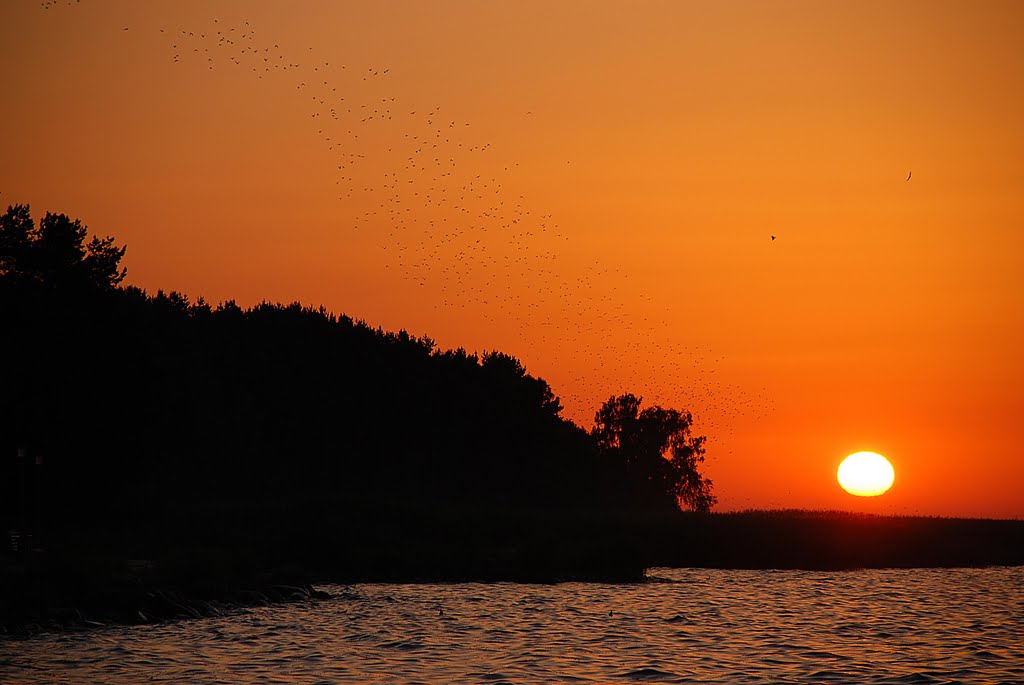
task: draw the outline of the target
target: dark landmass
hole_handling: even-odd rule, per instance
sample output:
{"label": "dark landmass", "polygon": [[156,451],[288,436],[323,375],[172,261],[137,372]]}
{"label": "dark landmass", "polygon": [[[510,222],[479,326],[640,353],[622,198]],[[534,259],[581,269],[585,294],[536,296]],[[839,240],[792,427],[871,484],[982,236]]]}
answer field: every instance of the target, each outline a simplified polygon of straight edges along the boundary
{"label": "dark landmass", "polygon": [[642,406],[632,394],[612,397],[600,411],[592,433],[561,416],[561,403],[544,380],[530,375],[517,359],[500,351],[441,350],[428,337],[385,331],[321,308],[264,303],[245,310],[230,300],[215,307],[175,292],[153,294],[124,285],[123,249],[110,237],[89,239],[86,227],[62,214],[46,214],[37,224],[24,204],[0,214],[0,522],[9,539],[0,543],[1,621],[8,625],[46,619],[36,609],[76,607],[103,612],[103,598],[125,597],[132,616],[140,598],[159,591],[203,598],[233,595],[235,587],[263,593],[275,585],[302,586],[312,580],[639,578],[643,568],[616,549],[608,522],[639,514],[670,513],[684,506],[707,510],[715,502],[710,482],[700,474],[704,437],[691,436],[689,412]]}
{"label": "dark landmass", "polygon": [[1024,521],[887,516],[790,510],[715,514],[679,513],[667,516],[576,521],[565,518],[524,518],[439,520],[422,517],[398,518],[327,541],[312,535],[265,538],[260,545],[240,544],[228,530],[197,531],[164,547],[166,555],[155,559],[128,559],[116,552],[128,543],[111,540],[100,531],[84,531],[61,547],[64,553],[35,553],[19,563],[0,563],[0,634],[25,635],[45,630],[68,630],[108,624],[136,624],[219,615],[237,608],[281,602],[314,602],[327,596],[314,585],[368,582],[644,582],[646,569],[657,567],[832,570],[999,566],[1024,565]]}
{"label": "dark landmass", "polygon": [[713,514],[679,513],[676,521],[664,522],[660,535],[644,540],[645,549],[657,550],[647,562],[651,566],[752,569],[848,570],[863,568],[920,568],[1024,565],[1024,521],[910,516],[887,516],[834,511],[768,510]]}
{"label": "dark landmass", "polygon": [[590,432],[561,416],[561,404],[544,379],[532,377],[511,354],[439,349],[429,338],[384,331],[320,308],[265,303],[249,309],[123,286],[122,249],[109,238],[86,241],[86,228],[63,215],[48,214],[36,225],[24,205],[0,215],[0,517],[0,632],[113,622],[145,622],[207,614],[255,602],[315,599],[312,583],[440,581],[640,581],[649,566],[808,568],[1022,564],[1022,523],[795,513],[707,514],[715,502],[711,482],[701,474],[705,438],[691,435],[689,412],[642,406],[630,393],[611,398],[598,409]]}

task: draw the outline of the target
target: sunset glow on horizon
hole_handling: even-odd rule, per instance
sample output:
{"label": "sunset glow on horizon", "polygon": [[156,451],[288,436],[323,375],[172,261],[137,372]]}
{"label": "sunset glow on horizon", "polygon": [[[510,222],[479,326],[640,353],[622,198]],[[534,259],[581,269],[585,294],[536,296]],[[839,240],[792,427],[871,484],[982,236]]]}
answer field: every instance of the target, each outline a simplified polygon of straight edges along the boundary
{"label": "sunset glow on horizon", "polygon": [[[5,86],[0,205],[30,203],[34,214],[63,212],[126,246],[127,284],[241,304],[300,301],[390,329],[430,336],[442,347],[506,351],[551,385],[569,418],[588,428],[600,403],[621,392],[694,413],[694,434],[707,436],[707,470],[723,511],[762,508],[850,509],[875,513],[1024,518],[1024,399],[1024,171],[1024,5],[1009,2],[781,3],[656,2],[386,3],[83,0],[69,3],[14,0],[0,8],[0,74]],[[882,497],[850,497],[836,486],[836,459],[866,444],[893,458],[900,484]]]}

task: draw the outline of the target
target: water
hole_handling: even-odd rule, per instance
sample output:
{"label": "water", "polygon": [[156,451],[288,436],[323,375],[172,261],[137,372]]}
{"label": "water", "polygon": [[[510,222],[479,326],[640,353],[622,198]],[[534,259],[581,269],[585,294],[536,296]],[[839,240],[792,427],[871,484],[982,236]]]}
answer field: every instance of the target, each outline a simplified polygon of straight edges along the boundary
{"label": "water", "polygon": [[89,632],[0,641],[0,682],[11,685],[23,683],[485,683],[853,683],[920,684],[933,683],[1024,683],[1024,569],[1020,568],[936,570],[876,570],[849,572],[653,570],[653,582],[633,585],[563,584],[548,586],[510,584],[370,585],[326,588],[340,596],[314,605],[288,605],[240,611],[229,616],[153,626],[107,628]]}

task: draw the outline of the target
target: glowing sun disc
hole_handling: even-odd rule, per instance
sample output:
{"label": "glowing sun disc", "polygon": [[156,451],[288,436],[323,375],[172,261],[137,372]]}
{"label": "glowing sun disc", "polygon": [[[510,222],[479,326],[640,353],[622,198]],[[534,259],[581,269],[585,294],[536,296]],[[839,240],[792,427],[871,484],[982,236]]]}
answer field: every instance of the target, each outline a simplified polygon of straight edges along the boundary
{"label": "glowing sun disc", "polygon": [[846,457],[839,466],[837,474],[838,481],[842,488],[851,494],[858,496],[869,497],[881,495],[893,485],[895,475],[893,467],[885,457],[873,452],[864,451],[852,454]]}

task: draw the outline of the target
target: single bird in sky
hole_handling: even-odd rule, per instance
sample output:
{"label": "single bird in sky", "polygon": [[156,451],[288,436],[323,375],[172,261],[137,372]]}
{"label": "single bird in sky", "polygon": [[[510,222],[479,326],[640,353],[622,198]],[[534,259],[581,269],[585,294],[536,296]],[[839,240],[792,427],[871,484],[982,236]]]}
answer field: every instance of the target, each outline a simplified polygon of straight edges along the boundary
{"label": "single bird in sky", "polygon": [[910,171],[907,176],[906,181],[910,181],[911,180],[912,172],[913,171]]}
{"label": "single bird in sky", "polygon": [[771,235],[771,241],[775,241],[776,240],[776,236],[775,235]]}

